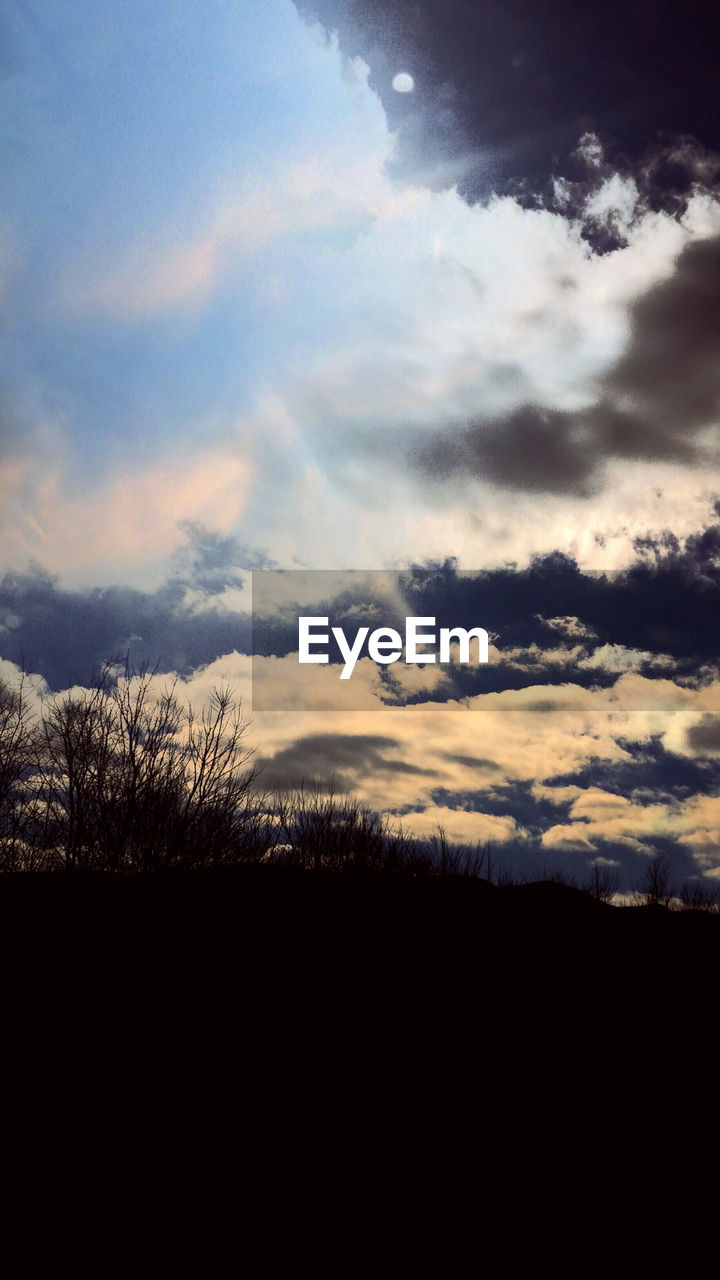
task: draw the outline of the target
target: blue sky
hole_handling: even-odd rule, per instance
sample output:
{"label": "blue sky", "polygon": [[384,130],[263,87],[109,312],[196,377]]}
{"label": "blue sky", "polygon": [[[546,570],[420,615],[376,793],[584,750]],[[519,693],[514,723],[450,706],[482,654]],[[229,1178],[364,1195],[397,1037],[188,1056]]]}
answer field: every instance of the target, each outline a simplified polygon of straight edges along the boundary
{"label": "blue sky", "polygon": [[353,127],[352,95],[343,91],[341,61],[312,36],[290,4],[120,6],[111,4],[64,6],[31,3],[11,7],[8,39],[11,69],[2,82],[5,141],[3,241],[6,313],[12,316],[6,347],[11,384],[29,412],[56,420],[72,462],[72,483],[101,477],[108,453],[120,462],[127,450],[146,459],[170,449],[180,450],[208,416],[236,413],[251,404],[264,377],[273,375],[289,340],[307,328],[288,308],[274,306],[273,277],[297,266],[297,257],[343,237],[343,227],[301,226],[292,238],[293,203],[281,204],[287,172],[312,161],[318,147],[343,147]]}

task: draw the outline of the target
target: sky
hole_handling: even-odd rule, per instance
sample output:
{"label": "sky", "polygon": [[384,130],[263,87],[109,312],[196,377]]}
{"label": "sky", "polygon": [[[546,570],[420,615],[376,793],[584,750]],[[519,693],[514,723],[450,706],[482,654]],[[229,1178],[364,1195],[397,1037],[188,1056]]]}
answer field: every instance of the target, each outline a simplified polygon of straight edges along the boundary
{"label": "sky", "polygon": [[[86,684],[104,659],[122,654],[179,675],[196,699],[226,675],[252,707],[250,629],[252,571],[391,570],[400,574],[394,604],[491,630],[491,661],[485,673],[404,668],[389,693],[373,664],[357,665],[354,707],[334,706],[337,673],[312,670],[303,700],[253,715],[252,739],[267,782],[286,786],[313,770],[396,815],[420,835],[442,826],[454,841],[492,840],[509,859],[584,873],[598,861],[617,867],[628,889],[654,851],[670,852],[680,878],[720,880],[720,679],[717,661],[720,528],[720,121],[714,108],[719,35],[707,4],[442,0],[207,0],[130,5],[119,0],[7,0],[0,15],[0,676],[32,672],[39,692]],[[252,675],[282,688],[293,659],[278,616]]]}

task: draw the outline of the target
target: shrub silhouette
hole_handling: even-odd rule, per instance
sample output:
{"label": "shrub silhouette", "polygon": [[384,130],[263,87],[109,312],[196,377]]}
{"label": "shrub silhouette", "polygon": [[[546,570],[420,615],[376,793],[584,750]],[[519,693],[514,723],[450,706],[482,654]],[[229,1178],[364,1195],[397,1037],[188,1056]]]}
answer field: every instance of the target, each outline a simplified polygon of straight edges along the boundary
{"label": "shrub silhouette", "polygon": [[436,833],[429,838],[429,845],[433,867],[440,875],[480,878],[484,870],[488,873],[485,878],[490,879],[492,870],[489,842],[478,842],[474,845],[451,843],[443,826],[438,823]]}
{"label": "shrub silhouette", "polygon": [[404,829],[401,820],[394,824],[388,815],[381,815],[353,795],[336,795],[332,781],[326,786],[320,781],[304,783],[276,799],[275,810],[278,834],[274,862],[315,870],[345,870],[384,871],[404,874],[479,877],[489,859],[488,843],[473,846],[452,844],[441,825],[429,839],[416,839]]}
{"label": "shrub silhouette", "polygon": [[387,820],[352,795],[336,796],[332,781],[327,789],[319,782],[311,782],[307,787],[304,783],[276,801],[276,813],[278,826],[283,838],[283,861],[312,870],[349,868],[369,870],[381,868],[385,862],[391,835]]}
{"label": "shrub silhouette", "polygon": [[720,888],[695,881],[686,881],[680,892],[680,900],[684,908],[688,910],[717,911],[720,906]]}

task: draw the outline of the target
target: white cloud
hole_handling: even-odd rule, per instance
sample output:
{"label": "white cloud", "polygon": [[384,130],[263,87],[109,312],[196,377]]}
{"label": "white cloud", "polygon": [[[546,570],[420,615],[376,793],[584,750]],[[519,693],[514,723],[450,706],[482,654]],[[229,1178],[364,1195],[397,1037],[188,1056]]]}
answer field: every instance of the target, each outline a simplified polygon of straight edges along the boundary
{"label": "white cloud", "polygon": [[442,828],[448,841],[452,844],[473,844],[486,842],[505,843],[512,839],[523,838],[527,834],[511,815],[497,815],[459,809],[452,809],[445,806],[431,806],[418,813],[411,812],[403,817],[403,828],[409,834],[421,838],[437,835],[438,827]]}
{"label": "white cloud", "polygon": [[604,182],[592,193],[586,202],[584,211],[586,218],[603,226],[621,236],[627,236],[636,218],[639,196],[638,188],[634,179],[615,173]]}

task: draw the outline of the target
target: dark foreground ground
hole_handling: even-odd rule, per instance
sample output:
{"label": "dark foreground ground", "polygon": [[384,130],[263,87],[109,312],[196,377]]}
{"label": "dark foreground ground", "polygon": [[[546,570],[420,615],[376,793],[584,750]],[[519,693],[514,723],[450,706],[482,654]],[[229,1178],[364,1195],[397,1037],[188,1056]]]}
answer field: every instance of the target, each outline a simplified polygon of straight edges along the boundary
{"label": "dark foreground ground", "polygon": [[[101,874],[21,875],[0,878],[0,950],[4,1059],[33,1102],[64,1116],[63,1151],[72,1149],[77,1115],[99,1126],[97,1142],[107,1149],[110,1115],[116,1142],[125,1124],[135,1144],[141,1114],[143,1145],[162,1124],[162,1150],[183,1149],[190,1115],[196,1132],[222,1139],[231,1120],[234,1134],[228,1159],[248,1163],[244,1135],[251,1124],[276,1180],[292,1146],[296,1178],[316,1145],[319,1117],[344,1154],[382,1144],[422,1151],[428,1128],[463,1142],[470,1116],[480,1128],[471,1142],[479,1160],[488,1122],[508,1135],[500,1148],[514,1178],[542,1126],[541,1160],[556,1142],[560,1115],[573,1143],[604,1142],[641,1124],[661,1134],[680,1125],[705,1123],[715,1055],[720,915],[609,907],[570,888],[551,883],[499,888],[477,880],[319,874],[258,868],[223,872],[121,877]],[[392,1188],[392,1168],[375,1169]]]}
{"label": "dark foreground ground", "polygon": [[340,874],[264,867],[123,877],[100,873],[24,874],[0,876],[0,942],[14,980],[41,975],[51,984],[67,972],[76,984],[98,985],[119,975],[142,987],[164,986],[169,997],[178,983],[247,996],[273,986],[310,1000],[324,991],[374,990],[376,998],[414,999],[437,988],[487,1002],[497,990],[534,991],[541,1000],[562,1000],[584,987],[586,1002],[602,998],[606,1008],[657,999],[671,1002],[671,993],[683,986],[686,996],[712,972],[715,979],[720,948],[720,914],[607,905],[574,888],[548,882],[502,887],[465,877],[414,878],[381,874]]}
{"label": "dark foreground ground", "polygon": [[524,938],[536,943],[585,938],[589,950],[622,947],[678,948],[720,944],[720,912],[608,905],[573,887],[551,881],[499,886],[468,876],[410,876],[389,873],[313,872],[266,866],[219,870],[116,875],[98,872],[0,874],[0,928],[4,936],[69,945],[83,937],[103,947],[182,945],[191,951],[199,942],[242,952],[246,946],[279,948],[304,944],[310,951],[331,945],[349,956],[408,948],[430,954],[447,948],[478,952],[502,939],[518,943]]}

